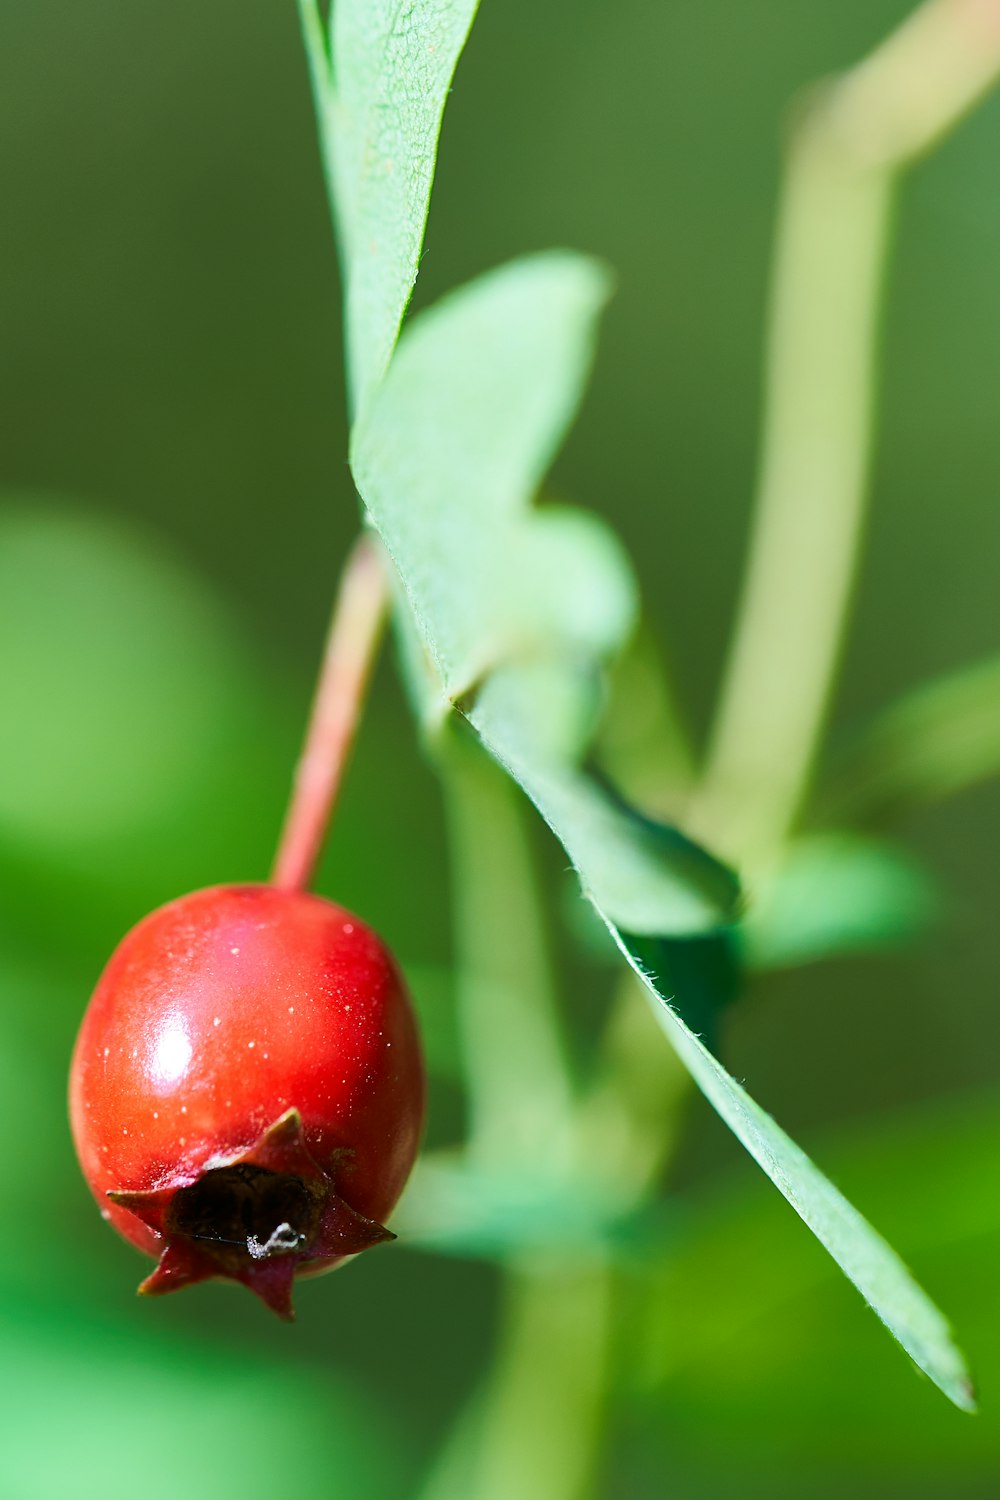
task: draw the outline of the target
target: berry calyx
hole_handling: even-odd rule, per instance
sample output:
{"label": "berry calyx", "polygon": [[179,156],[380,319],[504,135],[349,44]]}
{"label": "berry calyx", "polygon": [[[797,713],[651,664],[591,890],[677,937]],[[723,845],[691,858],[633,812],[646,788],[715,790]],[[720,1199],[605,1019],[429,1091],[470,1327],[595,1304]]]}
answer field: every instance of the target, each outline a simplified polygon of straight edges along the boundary
{"label": "berry calyx", "polygon": [[184,897],[152,913],[127,935],[108,964],[85,1015],[73,1057],[70,1094],[73,1133],[84,1174],[106,1217],[125,1238],[159,1262],[139,1291],[156,1296],[216,1276],[244,1284],[280,1316],[290,1319],[293,1280],[333,1268],[348,1257],[394,1236],[382,1226],[406,1182],[418,1146],[424,1107],[424,1073],[414,1018],[402,978],[389,953],[370,928],[343,908],[305,891],[248,885],[211,888]]}

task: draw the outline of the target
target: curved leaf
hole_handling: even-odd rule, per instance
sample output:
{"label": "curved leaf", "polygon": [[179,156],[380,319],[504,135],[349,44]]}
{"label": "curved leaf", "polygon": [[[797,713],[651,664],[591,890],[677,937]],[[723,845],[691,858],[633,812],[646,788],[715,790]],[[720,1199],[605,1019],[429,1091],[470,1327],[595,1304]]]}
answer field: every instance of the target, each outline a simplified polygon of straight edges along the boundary
{"label": "curved leaf", "polygon": [[599,265],[580,255],[553,252],[512,263],[453,293],[408,325],[382,387],[354,427],[351,464],[360,492],[396,566],[446,699],[458,701],[490,670],[510,660],[551,652],[579,652],[583,660],[607,655],[632,627],[636,600],[631,572],[615,537],[592,517],[562,507],[529,508],[578,404],[592,357],[596,316],[608,294],[608,279]]}
{"label": "curved leaf", "polygon": [[849,833],[833,832],[802,837],[787,846],[781,863],[758,888],[742,932],[747,960],[752,967],[765,968],[802,964],[837,955],[886,949],[913,941],[931,922],[937,905],[931,880],[913,859],[891,845]]}
{"label": "curved leaf", "polygon": [[838,819],[884,819],[960,792],[1000,773],[1000,655],[995,655],[922,685],[886,709],[859,735],[830,770],[827,785],[818,799],[823,814]]}
{"label": "curved leaf", "polygon": [[965,1361],[953,1340],[949,1324],[914,1279],[897,1254],[820,1171],[810,1159],[732,1077],[681,1018],[657,987],[656,977],[645,971],[638,957],[629,950],[622,935],[611,929],[619,945],[654,1001],[662,1029],[711,1104],[793,1208],[823,1244],[915,1362],[956,1405],[965,1410],[975,1410],[975,1396]]}
{"label": "curved leaf", "polygon": [[664,1032],[711,1103],[921,1368],[962,1408],[974,1405],[969,1378],[946,1322],[893,1251],[723,1067],[669,1004],[667,990],[628,947],[624,931],[655,936],[712,931],[733,917],[737,889],[732,874],[684,837],[655,838],[579,769],[593,713],[595,672],[629,629],[633,598],[618,548],[603,529],[592,529],[583,551],[578,527],[539,541],[539,514],[528,507],[579,397],[591,350],[594,319],[604,293],[604,277],[590,262],[562,253],[518,262],[461,290],[408,326],[385,380],[356,427],[352,456],[357,484],[397,570],[414,619],[406,628],[417,696],[440,711],[459,701],[487,745],[535,802],[571,856],[585,888],[648,990]]}
{"label": "curved leaf", "polygon": [[324,150],[335,201],[345,274],[347,364],[355,405],[359,410],[387,367],[417,274],[427,215],[442,116],[454,70],[475,14],[478,0],[336,0],[329,41],[324,37],[314,0],[303,0],[306,42],[310,52]]}
{"label": "curved leaf", "polygon": [[[662,1440],[675,1465],[696,1454],[707,1493],[758,1493],[759,1478],[774,1479],[774,1413],[780,1413],[785,1482],[773,1488],[782,1495],[883,1494],[888,1473],[897,1493],[972,1497],[987,1493],[1000,1463],[1000,1423],[993,1408],[972,1425],[909,1383],[894,1381],[890,1351],[872,1348],[865,1309],[851,1306],[830,1262],[818,1255],[806,1235],[790,1235],[783,1205],[757,1180],[742,1173],[692,1193],[675,1223],[670,1255],[659,1260],[637,1299],[627,1367],[651,1434]],[[994,1188],[1000,1129],[1000,1097],[994,1092],[955,1095],[837,1129],[824,1140],[824,1156],[863,1199],[878,1203],[880,1214],[940,1285],[947,1285],[970,1332],[984,1385],[994,1389],[1000,1377],[1000,1306],[993,1292],[1000,1246],[1000,1201]],[[724,1446],[710,1441],[719,1431],[727,1433]]]}
{"label": "curved leaf", "polygon": [[554,251],[513,263],[456,292],[408,326],[386,378],[355,428],[352,457],[356,482],[397,570],[432,672],[411,644],[407,652],[416,693],[428,718],[460,703],[490,749],[524,787],[562,839],[593,898],[633,932],[701,932],[728,920],[738,890],[731,872],[680,834],[643,826],[579,768],[599,703],[596,667],[623,643],[635,620],[633,577],[615,537],[597,519],[566,508],[532,508],[532,502],[580,398],[593,347],[595,319],[607,292],[607,277],[591,260]]}

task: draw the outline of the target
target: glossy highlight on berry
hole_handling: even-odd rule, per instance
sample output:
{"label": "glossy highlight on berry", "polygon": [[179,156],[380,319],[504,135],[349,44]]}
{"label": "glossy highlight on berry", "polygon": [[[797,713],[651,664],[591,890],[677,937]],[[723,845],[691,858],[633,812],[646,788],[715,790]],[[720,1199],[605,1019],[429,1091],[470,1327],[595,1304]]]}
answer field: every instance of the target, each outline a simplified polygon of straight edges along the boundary
{"label": "glossy highlight on berry", "polygon": [[404,1187],[418,1147],[424,1112],[424,1073],[415,1021],[403,980],[389,952],[370,928],[351,913],[311,892],[242,884],[198,891],[153,912],[126,936],[102,975],[80,1029],[71,1069],[70,1102],[74,1138],[85,1177],[106,1218],[125,1238],[159,1262],[139,1291],[156,1296],[216,1276],[242,1283],[284,1319],[292,1317],[293,1279],[325,1271],[392,1235],[383,1225]]}

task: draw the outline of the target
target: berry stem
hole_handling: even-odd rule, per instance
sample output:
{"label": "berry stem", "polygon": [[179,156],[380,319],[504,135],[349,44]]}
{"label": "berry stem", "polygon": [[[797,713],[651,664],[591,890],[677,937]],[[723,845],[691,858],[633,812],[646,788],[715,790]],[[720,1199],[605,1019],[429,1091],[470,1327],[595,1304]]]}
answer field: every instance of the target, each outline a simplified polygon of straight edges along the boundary
{"label": "berry stem", "polygon": [[346,767],[386,619],[389,590],[383,557],[375,539],[365,532],[356,541],[345,564],[333,612],[302,754],[296,770],[291,797],[270,882],[281,889],[298,890],[309,887],[327,834],[340,785]]}

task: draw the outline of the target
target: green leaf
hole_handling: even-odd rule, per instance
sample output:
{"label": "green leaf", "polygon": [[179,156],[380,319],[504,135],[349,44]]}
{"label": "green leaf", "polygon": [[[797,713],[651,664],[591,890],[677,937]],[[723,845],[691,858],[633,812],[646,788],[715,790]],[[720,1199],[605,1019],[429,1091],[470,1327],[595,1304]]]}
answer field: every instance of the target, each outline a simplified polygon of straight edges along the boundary
{"label": "green leaf", "polygon": [[650,992],[664,1031],[710,1101],[918,1363],[960,1407],[973,1405],[968,1377],[947,1325],[892,1251],[697,1039],[628,950],[621,930],[656,935],[710,931],[732,919],[737,886],[730,872],[680,835],[665,840],[621,809],[578,767],[595,707],[595,673],[627,633],[632,613],[632,590],[618,549],[603,528],[528,508],[578,400],[591,352],[594,318],[604,294],[604,277],[590,262],[565,253],[522,260],[467,287],[409,324],[385,380],[356,426],[351,458],[358,487],[395,566],[413,615],[408,656],[420,695],[440,712],[459,701],[489,748],[532,798],[566,847],[585,887]]}
{"label": "green leaf", "polygon": [[742,978],[740,945],[732,928],[714,932],[676,938],[654,937],[622,933],[622,939],[645,973],[654,978],[658,994],[669,997],[670,1003],[687,1025],[713,1053],[719,1054],[721,1022],[726,1008],[737,998]]}
{"label": "green leaf", "polygon": [[592,517],[563,507],[529,508],[577,407],[592,358],[596,317],[608,294],[607,276],[598,265],[581,256],[555,252],[512,263],[452,294],[409,324],[378,396],[355,425],[351,464],[363,498],[397,568],[446,701],[460,699],[491,669],[515,658],[558,652],[578,652],[584,661],[613,651],[633,624],[635,599],[632,576],[616,539]]}
{"label": "green leaf", "polygon": [[[651,1432],[675,1463],[697,1462],[707,1493],[812,1495],[814,1472],[822,1494],[881,1494],[889,1473],[899,1494],[969,1496],[989,1493],[1000,1462],[1000,1413],[990,1408],[972,1425],[910,1382],[895,1378],[892,1349],[872,1346],[868,1318],[807,1235],[790,1236],[783,1206],[761,1183],[742,1174],[697,1192],[676,1216],[670,1250],[642,1285],[626,1350],[631,1387]],[[996,1191],[996,1163],[1000,1132],[1000,1097],[993,1093],[946,1099],[842,1129],[824,1143],[824,1156],[861,1201],[878,1205],[879,1216],[939,1286],[947,1286],[973,1343],[972,1350],[984,1388],[996,1389],[1000,1376],[1000,1301],[994,1293],[1000,1252],[1000,1196]],[[773,1486],[775,1415],[779,1413],[784,1486]],[[723,1446],[712,1440],[722,1430],[728,1437]]]}
{"label": "green leaf", "polygon": [[931,880],[911,859],[890,845],[843,832],[804,837],[790,845],[781,864],[757,891],[743,927],[747,962],[758,968],[797,965],[840,954],[863,952],[901,945],[914,940],[932,919],[936,904]]}
{"label": "green leaf", "polygon": [[[678,830],[637,816],[576,766],[572,751],[579,748],[572,735],[560,740],[559,723],[573,723],[564,705],[574,685],[573,671],[553,660],[541,667],[536,663],[496,671],[482,686],[469,716],[488,748],[523,787],[568,851],[588,898],[621,928],[644,935],[685,935],[717,929],[733,917],[740,891],[733,872]],[[562,709],[562,721],[555,721],[553,709]]]}
{"label": "green leaf", "polygon": [[736,896],[732,873],[680,834],[635,819],[578,768],[600,704],[597,668],[626,638],[635,616],[634,582],[617,541],[596,519],[570,509],[530,506],[579,400],[592,353],[596,315],[607,292],[606,276],[592,261],[566,253],[550,253],[515,262],[452,295],[408,326],[382,387],[356,425],[351,454],[356,482],[402,581],[426,658],[411,642],[406,652],[416,693],[429,719],[462,702],[487,746],[525,788],[565,843],[590,895],[632,931],[655,932],[705,930],[726,920]]}
{"label": "green leaf", "polygon": [[819,800],[824,815],[838,820],[882,818],[954,794],[1000,773],[1000,656],[994,656],[917,689],[886,710],[844,752],[833,768]]}
{"label": "green leaf", "polygon": [[948,1323],[920,1287],[895,1252],[819,1170],[809,1158],[731,1076],[658,991],[654,982],[618,933],[621,948],[655,1000],[661,1026],[708,1100],[795,1210],[862,1293],[865,1299],[914,1360],[955,1404],[965,1410],[975,1410],[975,1397],[963,1358],[954,1343]]}
{"label": "green leaf", "polygon": [[360,409],[388,365],[418,272],[443,110],[455,68],[477,8],[477,0],[335,0],[329,45],[333,64],[325,56],[326,44],[314,5],[303,0],[306,40],[311,57],[321,128],[334,197],[345,274],[348,371],[356,409]]}

